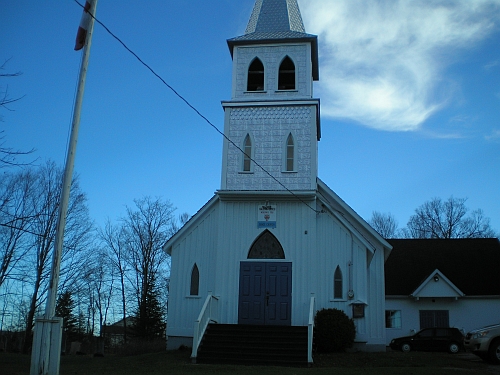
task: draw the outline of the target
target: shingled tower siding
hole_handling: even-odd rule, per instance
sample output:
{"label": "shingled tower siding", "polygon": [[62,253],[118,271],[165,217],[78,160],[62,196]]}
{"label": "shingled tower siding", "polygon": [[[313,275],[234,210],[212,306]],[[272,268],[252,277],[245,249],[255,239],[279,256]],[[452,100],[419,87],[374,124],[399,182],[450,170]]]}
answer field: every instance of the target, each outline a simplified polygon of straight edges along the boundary
{"label": "shingled tower siding", "polygon": [[[223,155],[222,190],[262,191],[267,190],[291,190],[315,190],[317,174],[317,143],[319,139],[319,100],[312,99],[313,91],[313,81],[317,75],[317,37],[306,33],[296,0],[262,0],[256,2],[253,12],[244,35],[227,41],[233,56],[233,81],[231,101],[222,102],[226,113],[225,124],[225,134],[235,143],[225,142]],[[287,58],[291,60],[295,69],[295,87],[280,90],[278,84],[280,65]],[[256,59],[260,60],[264,67],[264,87],[249,91],[249,68]],[[252,157],[254,161],[250,171],[244,171],[242,150],[247,134],[252,138]],[[293,170],[286,170],[286,155],[287,139],[291,133],[294,141]],[[281,183],[270,177],[268,172]],[[256,164],[262,166],[267,172],[261,169]]]}

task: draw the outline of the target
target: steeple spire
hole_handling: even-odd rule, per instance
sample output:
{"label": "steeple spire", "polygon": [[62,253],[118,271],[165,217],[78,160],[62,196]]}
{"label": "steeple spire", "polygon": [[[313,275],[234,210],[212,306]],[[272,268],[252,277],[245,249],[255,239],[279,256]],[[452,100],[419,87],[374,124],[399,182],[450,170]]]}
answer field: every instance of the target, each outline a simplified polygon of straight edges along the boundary
{"label": "steeple spire", "polygon": [[317,36],[306,33],[297,0],[256,0],[253,10],[244,35],[227,40],[232,55],[235,46],[239,45],[264,44],[289,43],[300,43],[307,42],[311,43],[311,55],[313,80],[319,80],[318,55]]}
{"label": "steeple spire", "polygon": [[305,33],[305,30],[300,12],[298,7],[297,0],[257,0],[254,7],[252,14],[245,33],[248,34],[256,32],[261,33],[294,31],[295,32]]}

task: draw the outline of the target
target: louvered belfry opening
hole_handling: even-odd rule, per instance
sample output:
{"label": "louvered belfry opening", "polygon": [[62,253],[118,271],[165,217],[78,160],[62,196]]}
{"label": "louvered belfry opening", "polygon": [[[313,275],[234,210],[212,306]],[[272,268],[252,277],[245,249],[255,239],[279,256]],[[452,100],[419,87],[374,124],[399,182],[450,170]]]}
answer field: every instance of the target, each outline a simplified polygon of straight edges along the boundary
{"label": "louvered belfry opening", "polygon": [[247,91],[264,91],[264,68],[263,64],[259,58],[254,59],[249,68],[248,72]]}
{"label": "louvered belfry opening", "polygon": [[295,65],[291,59],[288,55],[283,61],[280,66],[279,71],[279,77],[278,90],[295,90],[296,87],[295,82]]}

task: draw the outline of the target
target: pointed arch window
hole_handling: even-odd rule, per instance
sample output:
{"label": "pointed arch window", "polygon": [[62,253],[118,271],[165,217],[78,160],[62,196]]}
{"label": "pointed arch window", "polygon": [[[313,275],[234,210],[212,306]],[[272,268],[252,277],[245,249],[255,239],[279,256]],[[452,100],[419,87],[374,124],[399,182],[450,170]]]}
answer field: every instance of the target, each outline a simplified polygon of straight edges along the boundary
{"label": "pointed arch window", "polygon": [[287,138],[286,143],[286,166],[285,170],[288,171],[294,171],[295,169],[295,160],[294,162],[295,156],[295,144],[294,139],[292,134],[290,133]]}
{"label": "pointed arch window", "polygon": [[342,299],[343,297],[343,279],[342,272],[339,266],[337,266],[337,267],[334,274],[334,299]]}
{"label": "pointed arch window", "polygon": [[199,294],[199,271],[198,267],[195,263],[194,265],[191,273],[190,288],[190,295],[193,296],[198,296]]}
{"label": "pointed arch window", "polygon": [[251,138],[249,134],[247,134],[244,140],[243,149],[244,152],[243,157],[243,171],[245,172],[249,172],[251,171],[251,167],[252,147],[252,142]]}
{"label": "pointed arch window", "polygon": [[296,86],[295,81],[296,77],[295,72],[295,64],[289,56],[286,56],[280,65],[279,71],[278,88],[280,90],[295,90]]}
{"label": "pointed arch window", "polygon": [[285,259],[285,254],[283,249],[278,239],[267,229],[262,232],[252,245],[248,254],[248,259]]}
{"label": "pointed arch window", "polygon": [[259,58],[255,58],[250,65],[248,70],[247,85],[247,91],[264,91],[264,66],[262,62]]}

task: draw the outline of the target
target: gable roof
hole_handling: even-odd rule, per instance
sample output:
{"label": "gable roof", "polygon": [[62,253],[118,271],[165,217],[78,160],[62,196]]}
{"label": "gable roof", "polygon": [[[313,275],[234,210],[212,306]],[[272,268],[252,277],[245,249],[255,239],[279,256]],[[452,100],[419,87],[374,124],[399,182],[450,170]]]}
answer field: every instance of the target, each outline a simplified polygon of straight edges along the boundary
{"label": "gable roof", "polygon": [[459,290],[467,296],[500,296],[500,242],[497,238],[487,239],[477,238],[479,239],[391,239],[387,240],[393,247],[392,252],[385,264],[385,273],[386,295],[410,296],[421,287],[426,280],[438,270]]}
{"label": "gable roof", "polygon": [[377,248],[374,244],[380,244],[384,251],[384,261],[388,258],[392,248],[392,246],[344,201],[320,179],[317,177],[317,191],[318,197],[322,203],[324,209],[326,209],[347,227],[351,230],[366,247],[373,255]]}
{"label": "gable roof", "polygon": [[[308,191],[300,193],[296,191],[294,193],[299,195],[303,198],[308,195],[315,196],[321,203],[324,209],[326,209],[349,229],[358,240],[366,246],[367,251],[371,254],[370,260],[378,249],[382,248],[384,252],[384,260],[388,259],[392,246],[383,238],[364,220],[348,205],[321,180],[317,177],[317,191]],[[171,255],[174,244],[198,222],[218,203],[221,197],[233,196],[233,198],[239,195],[246,196],[252,196],[271,195],[275,197],[282,196],[293,197],[289,192],[283,191],[260,191],[256,192],[240,191],[218,191],[202,208],[185,223],[183,227],[170,238],[163,246],[164,251]]]}
{"label": "gable roof", "polygon": [[437,269],[432,272],[416,290],[412,292],[411,296],[416,298],[425,297],[450,297],[454,298],[463,297],[465,294],[458,288],[438,269]]}
{"label": "gable roof", "polygon": [[171,237],[167,241],[163,246],[163,250],[169,255],[171,255],[172,249],[173,244],[187,232],[188,232],[193,225],[199,220],[202,219],[205,213],[218,203],[219,200],[218,195],[215,195],[197,212]]}
{"label": "gable roof", "polygon": [[312,44],[311,55],[313,66],[313,80],[319,80],[318,56],[317,35],[306,34],[300,11],[296,0],[256,0],[253,10],[244,35],[233,38],[227,41],[232,56],[233,54],[234,45],[264,44],[290,42],[309,42]]}

